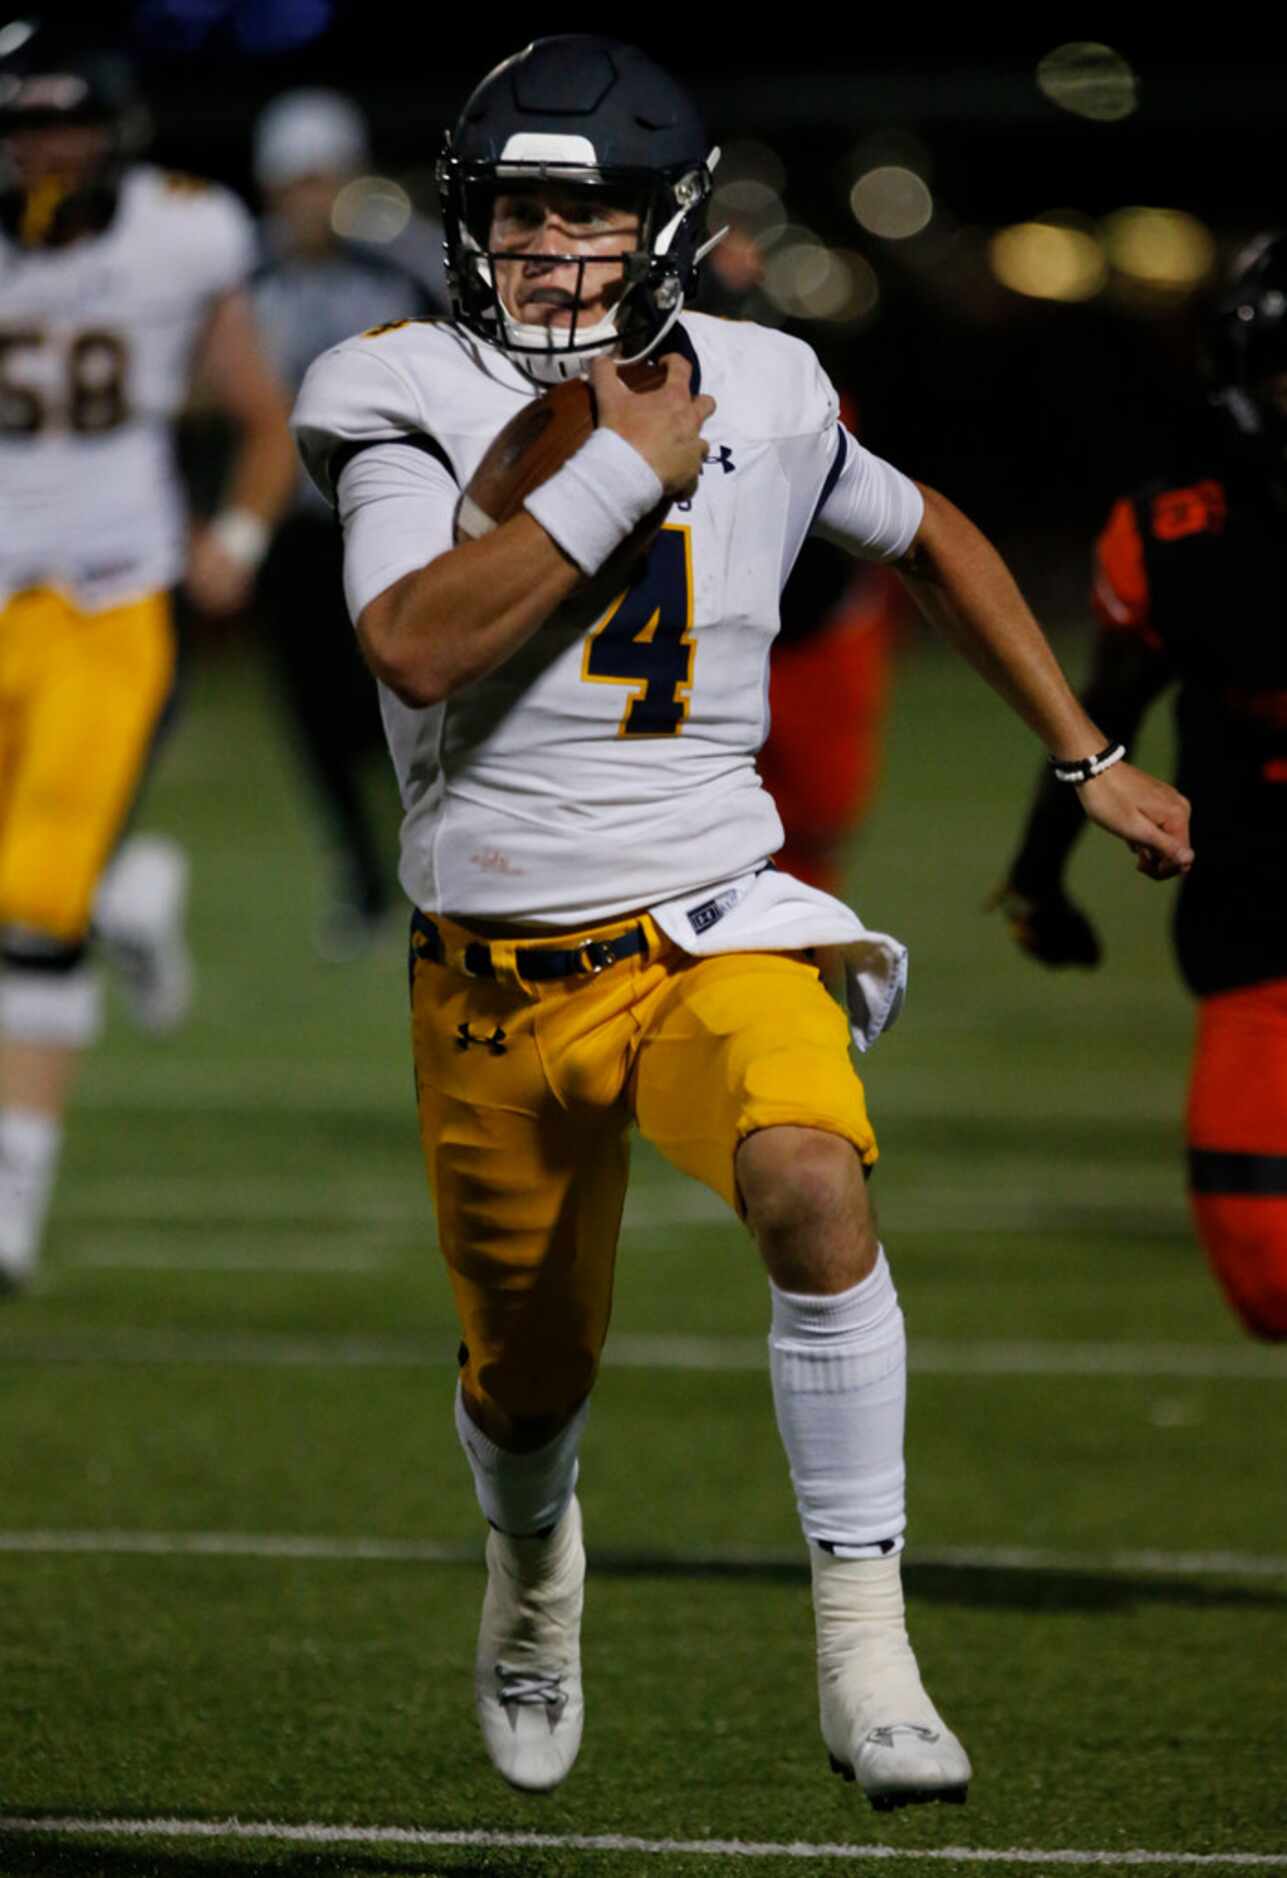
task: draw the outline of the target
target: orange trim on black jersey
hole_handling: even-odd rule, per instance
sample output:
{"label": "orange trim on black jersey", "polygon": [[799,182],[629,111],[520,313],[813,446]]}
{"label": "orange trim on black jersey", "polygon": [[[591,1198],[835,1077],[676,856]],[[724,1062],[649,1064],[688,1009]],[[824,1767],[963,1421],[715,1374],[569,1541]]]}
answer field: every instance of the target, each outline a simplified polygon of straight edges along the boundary
{"label": "orange trim on black jersey", "polygon": [[1164,491],[1153,498],[1150,520],[1151,531],[1157,540],[1173,542],[1195,533],[1222,533],[1229,509],[1224,489],[1218,481],[1208,479],[1188,487]]}
{"label": "orange trim on black jersey", "polygon": [[1143,546],[1133,503],[1124,497],[1114,505],[1107,523],[1096,544],[1092,598],[1097,616],[1106,628],[1136,632],[1152,646],[1160,649],[1161,642],[1150,623],[1151,599]]}

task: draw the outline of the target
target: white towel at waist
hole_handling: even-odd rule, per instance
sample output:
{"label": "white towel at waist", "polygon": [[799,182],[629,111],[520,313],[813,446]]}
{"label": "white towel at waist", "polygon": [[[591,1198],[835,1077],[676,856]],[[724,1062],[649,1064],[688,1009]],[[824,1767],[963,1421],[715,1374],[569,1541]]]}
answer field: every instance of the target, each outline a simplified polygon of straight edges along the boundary
{"label": "white towel at waist", "polygon": [[772,868],[737,877],[649,908],[660,929],[683,950],[698,957],[733,951],[798,951],[815,948],[824,982],[838,978],[835,960],[843,970],[844,996],[855,1044],[865,1052],[897,1018],[906,995],[907,946],[892,936],[867,929],[854,911],[835,898]]}

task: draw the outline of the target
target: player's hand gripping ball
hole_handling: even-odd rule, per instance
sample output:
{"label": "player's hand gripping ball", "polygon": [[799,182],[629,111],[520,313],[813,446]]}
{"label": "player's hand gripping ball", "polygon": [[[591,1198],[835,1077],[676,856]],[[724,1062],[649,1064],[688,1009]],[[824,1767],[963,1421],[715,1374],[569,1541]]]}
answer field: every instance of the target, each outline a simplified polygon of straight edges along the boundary
{"label": "player's hand gripping ball", "polygon": [[[461,496],[455,523],[456,541],[477,539],[519,513],[528,495],[548,479],[588,440],[598,421],[597,399],[588,378],[575,378],[556,385],[515,414],[493,440]],[[627,572],[650,546],[669,510],[671,498],[666,495],[629,535],[594,580],[621,585]],[[666,383],[666,367],[649,359],[621,367],[620,378],[633,393],[645,395]]]}

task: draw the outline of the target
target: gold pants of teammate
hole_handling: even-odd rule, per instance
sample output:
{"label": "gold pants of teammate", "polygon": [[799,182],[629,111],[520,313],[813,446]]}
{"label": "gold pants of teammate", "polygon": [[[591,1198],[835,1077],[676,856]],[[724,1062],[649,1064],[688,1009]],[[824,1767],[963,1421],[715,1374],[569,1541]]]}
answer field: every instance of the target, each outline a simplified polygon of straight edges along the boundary
{"label": "gold pants of teammate", "polygon": [[[443,963],[412,953],[412,1030],[422,1141],[445,1256],[463,1329],[462,1382],[467,1394],[515,1421],[570,1416],[592,1387],[610,1318],[615,1254],[627,1182],[629,1128],[634,1123],[674,1166],[702,1181],[739,1211],[733,1161],[740,1142],[758,1129],[783,1124],[816,1128],[850,1140],[867,1165],[877,1154],[862,1087],[850,1060],[848,1022],[807,958],[799,954],[736,953],[696,959],[671,944],[647,917],[539,942],[488,941],[490,978],[467,976],[464,951],[479,936],[434,916]],[[613,937],[642,923],[647,951],[600,971],[533,983],[518,975],[516,949],[566,949]]]}
{"label": "gold pants of teammate", "polygon": [[76,943],[87,934],[94,889],[136,795],[159,716],[173,684],[175,654],[168,596],[158,595],[96,613],[85,613],[51,590],[33,590],[16,595],[0,614],[0,925],[24,926],[57,940]]}

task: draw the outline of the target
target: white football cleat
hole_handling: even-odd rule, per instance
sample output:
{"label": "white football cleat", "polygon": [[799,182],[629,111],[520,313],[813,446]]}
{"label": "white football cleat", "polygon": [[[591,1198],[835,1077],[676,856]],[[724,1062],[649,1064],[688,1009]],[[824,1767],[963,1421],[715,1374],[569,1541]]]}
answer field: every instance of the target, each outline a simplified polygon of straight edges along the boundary
{"label": "white football cleat", "polygon": [[[27,1286],[35,1271],[37,1260],[37,1247],[34,1238],[27,1237],[21,1241],[4,1227],[0,1227],[0,1297],[19,1292]],[[0,1179],[0,1204],[4,1204],[3,1181]]]}
{"label": "white football cleat", "polygon": [[119,984],[132,1018],[142,1029],[159,1035],[175,1030],[189,1014],[193,990],[193,968],[185,933],[189,864],[182,847],[166,837],[139,835],[126,840],[102,877],[94,904],[94,927],[104,955]]}
{"label": "white football cleat", "polygon": [[0,1295],[21,1291],[35,1275],[45,1222],[51,1200],[62,1130],[52,1119],[0,1114]]}
{"label": "white football cleat", "polygon": [[479,1633],[475,1675],[476,1704],[487,1753],[499,1772],[513,1787],[532,1792],[551,1791],[568,1775],[575,1761],[582,1737],[583,1709],[579,1640],[585,1572],[580,1509],[574,1496],[554,1531],[546,1537],[510,1537],[492,1529],[487,1542],[488,1581]]}
{"label": "white football cleat", "polygon": [[811,1544],[821,1728],[833,1771],[858,1784],[878,1811],[927,1802],[964,1803],[973,1769],[962,1745],[943,1721],[924,1689],[905,1628],[898,1554],[876,1559],[842,1560]]}
{"label": "white football cleat", "polygon": [[23,1172],[0,1159],[0,1296],[24,1289],[35,1273],[48,1199],[48,1178]]}

